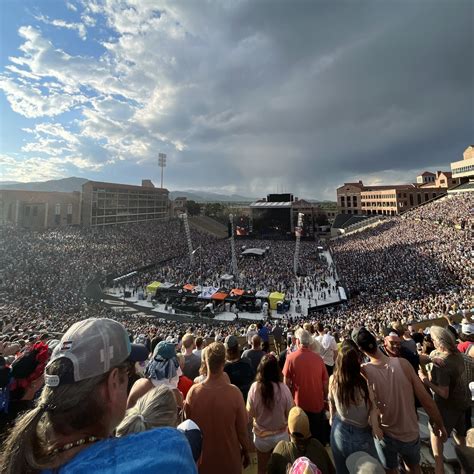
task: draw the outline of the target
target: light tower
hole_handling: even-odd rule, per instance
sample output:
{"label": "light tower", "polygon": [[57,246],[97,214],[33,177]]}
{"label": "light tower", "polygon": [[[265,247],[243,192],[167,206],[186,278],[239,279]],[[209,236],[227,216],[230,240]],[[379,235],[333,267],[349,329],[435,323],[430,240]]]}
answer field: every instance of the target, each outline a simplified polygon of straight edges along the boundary
{"label": "light tower", "polygon": [[159,166],[161,169],[161,189],[163,189],[163,170],[165,166],[166,168],[166,159],[167,155],[163,153],[159,153],[159,157],[158,162]]}
{"label": "light tower", "polygon": [[300,241],[303,228],[303,222],[304,214],[302,213],[298,213],[297,226],[295,230],[296,242],[295,246],[294,261],[294,271],[296,277],[298,275],[299,261],[299,257]]}

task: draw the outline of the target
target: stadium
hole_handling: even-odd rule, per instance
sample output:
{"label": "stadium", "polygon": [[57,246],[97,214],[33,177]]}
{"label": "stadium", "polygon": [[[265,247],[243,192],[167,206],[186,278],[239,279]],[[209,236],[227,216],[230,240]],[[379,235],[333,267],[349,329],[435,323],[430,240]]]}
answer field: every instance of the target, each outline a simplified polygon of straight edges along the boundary
{"label": "stadium", "polygon": [[0,11],[0,474],[474,474],[474,120],[473,1],[216,0],[1,0]]}

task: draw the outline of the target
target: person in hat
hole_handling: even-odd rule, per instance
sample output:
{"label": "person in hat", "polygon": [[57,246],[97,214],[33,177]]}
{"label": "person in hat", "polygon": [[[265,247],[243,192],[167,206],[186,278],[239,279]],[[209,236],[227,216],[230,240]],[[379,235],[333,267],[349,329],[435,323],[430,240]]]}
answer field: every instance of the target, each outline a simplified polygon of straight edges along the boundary
{"label": "person in hat", "polygon": [[465,318],[463,318],[461,326],[460,341],[457,346],[459,351],[469,356],[474,358],[474,324],[470,322]]}
{"label": "person in hat", "polygon": [[306,457],[299,457],[288,470],[288,474],[322,474],[320,469],[312,462]]}
{"label": "person in hat", "polygon": [[349,474],[385,474],[385,471],[378,459],[370,455],[363,451],[357,451],[348,456],[346,462],[346,467]]}
{"label": "person in hat", "polygon": [[251,361],[249,359],[241,357],[239,343],[237,337],[233,335],[230,335],[225,338],[224,344],[226,353],[226,362],[224,368],[224,372],[227,373],[231,383],[239,388],[246,403],[248,392],[255,376],[255,373],[252,367]]}
{"label": "person in hat", "polygon": [[169,472],[178,468],[181,472],[192,473],[196,472],[190,448],[184,437],[176,430],[166,428],[123,438],[111,438],[115,429],[124,417],[127,397],[127,364],[129,360],[143,361],[149,352],[142,346],[131,346],[127,331],[115,320],[90,318],[73,324],[56,347],[45,370],[45,384],[35,408],[20,417],[4,443],[0,463],[0,473],[13,474],[28,472],[61,473],[95,471],[104,473],[123,472]]}
{"label": "person in hat", "polygon": [[173,390],[176,396],[178,405],[182,407],[182,397],[178,389],[179,378],[182,372],[180,368],[178,359],[176,355],[175,345],[171,342],[161,341],[155,348],[152,359],[147,364],[145,370],[145,377],[136,381],[131,390],[128,399],[127,408],[133,407],[139,398],[146,394],[151,389],[160,385],[164,385]]}
{"label": "person in hat", "polygon": [[307,458],[318,467],[322,474],[335,474],[335,468],[324,446],[316,439],[311,436],[309,420],[305,412],[299,407],[294,407],[289,411],[288,422],[288,429],[290,436],[290,441],[281,441],[277,444],[270,457],[267,467],[268,474],[286,474],[288,465],[292,465],[297,459],[303,456]]}
{"label": "person in hat", "polygon": [[311,433],[324,444],[328,442],[328,427],[325,412],[325,406],[324,402],[327,397],[328,391],[328,374],[324,363],[320,355],[312,351],[309,347],[313,339],[310,333],[300,328],[296,333],[298,349],[297,351],[287,355],[283,371],[284,381],[289,387],[292,392],[294,398],[295,404],[303,409],[306,413],[310,421]]}
{"label": "person in hat", "polygon": [[427,413],[430,419],[434,434],[444,442],[447,437],[442,417],[436,405],[426,390],[409,362],[402,358],[396,357],[388,357],[378,348],[375,336],[364,327],[353,329],[352,339],[363,353],[369,358],[369,362],[362,367],[368,382],[374,391],[378,408],[381,414],[381,424],[384,436],[382,440],[375,439],[377,452],[382,463],[388,474],[394,474],[398,471],[400,455],[410,472],[419,472],[420,454],[420,444],[418,420],[415,405],[415,395]]}
{"label": "person in hat", "polygon": [[[454,431],[453,437],[458,445],[465,445],[465,438],[467,430],[465,413],[471,404],[471,398],[466,377],[464,360],[462,355],[456,347],[456,341],[452,332],[439,326],[432,326],[430,332],[437,354],[444,359],[445,364],[441,367],[434,365],[429,377],[420,371],[420,377],[425,386],[433,392],[435,401],[441,413],[448,436]],[[444,473],[443,446],[442,440],[437,437],[435,432],[431,431],[431,444],[435,461],[436,474]]]}
{"label": "person in hat", "polygon": [[207,377],[204,382],[192,386],[187,395],[184,406],[185,418],[194,421],[199,427],[202,432],[203,437],[202,458],[199,470],[200,474],[241,474],[243,468],[247,467],[249,463],[248,419],[243,398],[239,389],[230,383],[224,372],[226,350],[223,343],[213,342],[206,348],[205,355],[207,370]]}

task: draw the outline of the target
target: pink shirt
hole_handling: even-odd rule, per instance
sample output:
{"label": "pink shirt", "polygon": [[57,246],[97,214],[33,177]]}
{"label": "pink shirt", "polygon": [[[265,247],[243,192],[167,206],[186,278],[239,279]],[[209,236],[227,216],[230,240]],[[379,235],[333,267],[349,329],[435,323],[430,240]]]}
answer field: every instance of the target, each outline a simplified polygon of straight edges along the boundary
{"label": "pink shirt", "polygon": [[287,421],[289,412],[293,405],[293,399],[290,391],[286,384],[280,382],[279,384],[273,383],[274,393],[274,405],[270,411],[263,403],[258,382],[254,382],[250,388],[247,399],[247,410],[250,416],[254,418],[253,427],[253,431],[257,436],[264,437],[283,432],[287,430]]}

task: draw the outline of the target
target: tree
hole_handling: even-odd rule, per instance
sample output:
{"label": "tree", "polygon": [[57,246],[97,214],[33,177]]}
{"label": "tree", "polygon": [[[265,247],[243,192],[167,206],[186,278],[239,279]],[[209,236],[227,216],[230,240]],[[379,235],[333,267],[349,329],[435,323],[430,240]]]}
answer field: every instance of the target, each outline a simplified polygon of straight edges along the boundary
{"label": "tree", "polygon": [[188,200],[186,203],[186,210],[188,214],[188,215],[192,216],[199,215],[201,211],[201,205],[193,200]]}

